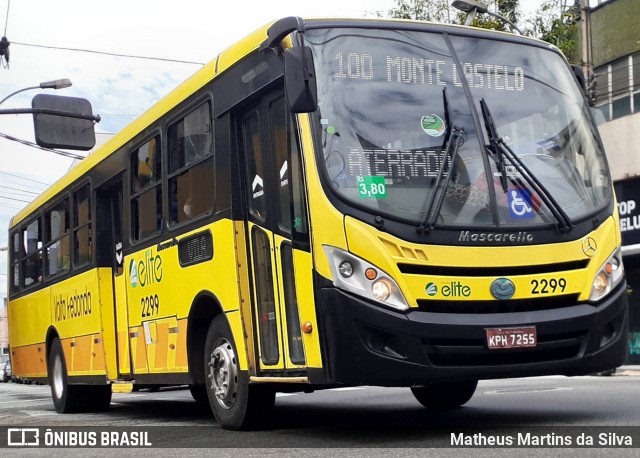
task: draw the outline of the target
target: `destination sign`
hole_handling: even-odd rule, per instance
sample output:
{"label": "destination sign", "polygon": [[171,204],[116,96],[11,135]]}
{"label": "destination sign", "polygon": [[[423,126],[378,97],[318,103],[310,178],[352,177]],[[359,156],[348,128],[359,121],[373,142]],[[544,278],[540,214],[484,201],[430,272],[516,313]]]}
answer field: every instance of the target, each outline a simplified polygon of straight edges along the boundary
{"label": "destination sign", "polygon": [[396,56],[388,55],[381,59],[377,58],[372,53],[348,51],[338,51],[335,56],[338,66],[338,70],[334,77],[365,81],[383,81],[394,83],[446,86],[451,82],[452,86],[463,87],[462,77],[466,79],[470,87],[474,88],[507,91],[525,91],[525,76],[523,67],[492,63],[462,63],[460,68],[454,63],[450,61],[409,56]]}

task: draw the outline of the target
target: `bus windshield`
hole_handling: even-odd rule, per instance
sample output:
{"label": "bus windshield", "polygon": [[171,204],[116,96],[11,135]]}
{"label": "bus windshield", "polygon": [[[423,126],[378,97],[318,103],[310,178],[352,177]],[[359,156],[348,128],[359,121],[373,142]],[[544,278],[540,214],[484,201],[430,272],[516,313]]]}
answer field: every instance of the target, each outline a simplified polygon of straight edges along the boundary
{"label": "bus windshield", "polygon": [[[565,211],[569,221],[584,219],[611,201],[611,184],[604,154],[582,96],[571,71],[561,57],[550,49],[495,40],[412,31],[337,28],[308,30],[304,37],[314,54],[317,77],[322,150],[319,161],[331,188],[345,201],[366,211],[418,225],[432,219],[435,226],[525,226],[556,224],[558,207]],[[515,154],[511,158],[492,147],[489,130],[493,129],[503,144]],[[491,129],[481,109],[482,104],[492,113]],[[532,186],[531,174],[541,187]]]}

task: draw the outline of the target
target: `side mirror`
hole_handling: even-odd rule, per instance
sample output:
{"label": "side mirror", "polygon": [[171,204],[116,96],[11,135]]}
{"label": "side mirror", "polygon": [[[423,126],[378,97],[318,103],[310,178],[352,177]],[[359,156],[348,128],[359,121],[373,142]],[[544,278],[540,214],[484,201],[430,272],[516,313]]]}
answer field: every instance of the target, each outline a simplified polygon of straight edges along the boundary
{"label": "side mirror", "polygon": [[317,90],[314,65],[312,53],[310,47],[295,47],[284,49],[285,84],[286,92],[291,111],[294,113],[307,113],[316,111],[318,103],[317,96]]}
{"label": "side mirror", "polygon": [[59,96],[44,94],[38,94],[32,100],[36,144],[44,147],[75,150],[89,150],[95,146],[94,121],[100,118],[93,116],[90,102],[82,98]]}

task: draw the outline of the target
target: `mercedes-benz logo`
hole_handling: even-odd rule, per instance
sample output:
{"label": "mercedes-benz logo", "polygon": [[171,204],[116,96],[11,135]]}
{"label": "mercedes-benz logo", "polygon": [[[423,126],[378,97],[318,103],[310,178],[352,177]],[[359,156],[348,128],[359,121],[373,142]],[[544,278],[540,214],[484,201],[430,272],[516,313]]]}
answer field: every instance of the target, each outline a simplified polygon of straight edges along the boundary
{"label": "mercedes-benz logo", "polygon": [[583,253],[589,257],[593,257],[597,252],[597,244],[594,238],[592,237],[587,237],[583,239],[582,244]]}
{"label": "mercedes-benz logo", "polygon": [[503,300],[510,299],[515,293],[515,285],[512,281],[507,278],[498,278],[491,283],[490,289],[491,293],[496,299]]}

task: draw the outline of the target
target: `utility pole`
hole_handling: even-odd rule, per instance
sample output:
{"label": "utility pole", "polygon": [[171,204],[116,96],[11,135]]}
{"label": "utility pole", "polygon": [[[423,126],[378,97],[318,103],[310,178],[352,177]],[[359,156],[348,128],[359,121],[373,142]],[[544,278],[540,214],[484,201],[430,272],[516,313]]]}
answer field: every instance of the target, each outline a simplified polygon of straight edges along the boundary
{"label": "utility pole", "polygon": [[580,11],[580,16],[582,39],[582,67],[586,79],[587,89],[589,89],[589,85],[594,81],[595,81],[592,69],[591,33],[591,26],[590,22],[591,18],[591,11],[589,5],[589,0],[576,0],[579,1]]}

